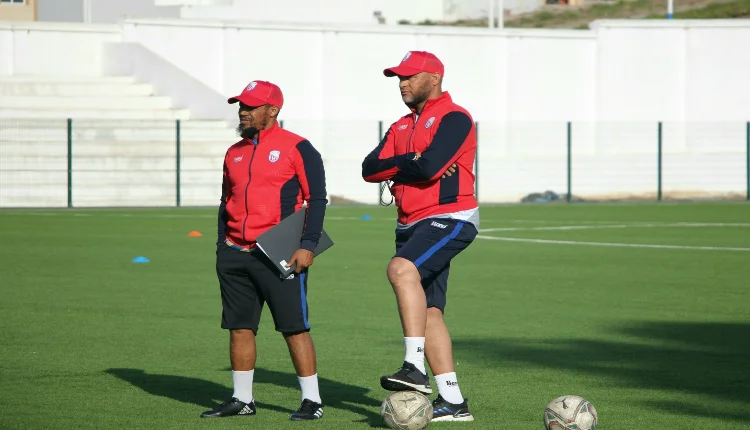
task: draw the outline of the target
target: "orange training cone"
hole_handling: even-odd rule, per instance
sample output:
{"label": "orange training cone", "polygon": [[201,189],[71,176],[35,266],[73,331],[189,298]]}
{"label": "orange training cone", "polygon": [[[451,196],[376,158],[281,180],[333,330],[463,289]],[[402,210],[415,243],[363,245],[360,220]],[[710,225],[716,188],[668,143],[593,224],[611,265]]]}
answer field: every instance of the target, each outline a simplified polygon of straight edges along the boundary
{"label": "orange training cone", "polygon": [[191,231],[188,236],[193,237],[200,237],[203,235],[200,232],[196,231]]}

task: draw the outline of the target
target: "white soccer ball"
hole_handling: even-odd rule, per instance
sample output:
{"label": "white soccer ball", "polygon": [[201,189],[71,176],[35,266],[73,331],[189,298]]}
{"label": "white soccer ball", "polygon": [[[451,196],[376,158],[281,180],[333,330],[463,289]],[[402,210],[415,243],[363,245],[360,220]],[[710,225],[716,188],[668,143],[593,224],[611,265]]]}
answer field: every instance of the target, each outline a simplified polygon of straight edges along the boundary
{"label": "white soccer ball", "polygon": [[433,416],[433,408],[429,399],[421,393],[414,391],[399,391],[391,394],[384,400],[381,406],[381,415],[387,427],[393,429],[403,429],[416,430],[423,429],[429,425]]}
{"label": "white soccer ball", "polygon": [[556,398],[549,402],[544,411],[544,422],[546,430],[592,430],[596,429],[598,421],[598,415],[594,405],[582,397],[574,395],[569,395]]}

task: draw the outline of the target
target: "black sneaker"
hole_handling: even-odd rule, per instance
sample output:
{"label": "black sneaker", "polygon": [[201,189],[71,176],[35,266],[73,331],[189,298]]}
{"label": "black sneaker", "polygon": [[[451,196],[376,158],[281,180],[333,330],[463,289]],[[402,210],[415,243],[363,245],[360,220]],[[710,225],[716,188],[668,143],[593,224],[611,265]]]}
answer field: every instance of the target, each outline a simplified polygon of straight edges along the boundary
{"label": "black sneaker", "polygon": [[432,402],[433,408],[433,416],[432,421],[440,422],[445,421],[462,421],[466,422],[475,420],[473,416],[469,411],[468,406],[468,399],[465,398],[463,402],[459,404],[453,404],[448,402],[440,396]]}
{"label": "black sneaker", "polygon": [[393,375],[387,376],[382,376],[380,380],[381,386],[385,389],[391,391],[417,391],[423,394],[431,394],[432,392],[427,375],[418,370],[411,362],[404,361],[401,369]]}
{"label": "black sneaker", "polygon": [[245,403],[236,398],[233,398],[221,404],[212,410],[206,411],[201,414],[202,419],[203,418],[225,417],[239,415],[256,415],[256,408],[254,402],[249,403]]}
{"label": "black sneaker", "polygon": [[295,412],[291,415],[290,420],[298,421],[311,420],[319,419],[323,417],[323,405],[319,403],[312,401],[308,399],[304,399],[301,404],[300,408]]}

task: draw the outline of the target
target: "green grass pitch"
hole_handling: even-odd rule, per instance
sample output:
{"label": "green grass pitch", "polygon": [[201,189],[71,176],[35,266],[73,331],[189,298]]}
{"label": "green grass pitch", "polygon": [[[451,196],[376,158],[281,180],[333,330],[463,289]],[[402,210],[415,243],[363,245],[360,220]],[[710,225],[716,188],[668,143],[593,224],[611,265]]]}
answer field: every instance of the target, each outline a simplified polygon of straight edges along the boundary
{"label": "green grass pitch", "polygon": [[[255,391],[259,415],[202,421],[198,414],[231,395],[227,333],[220,328],[220,297],[215,272],[216,209],[140,209],[0,210],[0,428],[143,428],[164,429],[295,428],[356,429],[382,426],[378,407],[387,394],[378,384],[379,375],[395,371],[403,359],[403,341],[394,297],[385,277],[385,267],[393,252],[394,207],[329,207],[325,226],[337,245],[314,261],[309,282],[310,323],[318,354],[320,385],[326,410],[323,421],[293,424],[287,417],[301,402],[297,382],[283,339],[275,332],[267,307],[260,325]],[[446,319],[452,332],[459,383],[477,420],[473,423],[431,425],[487,429],[541,430],[544,404],[562,394],[578,394],[593,402],[600,414],[600,429],[746,429],[750,397],[750,204],[739,203],[666,203],[658,204],[575,204],[486,206],[481,209],[481,237],[452,264]],[[149,264],[131,263],[136,256],[147,256]],[[187,237],[193,229],[203,233],[203,237]]]}

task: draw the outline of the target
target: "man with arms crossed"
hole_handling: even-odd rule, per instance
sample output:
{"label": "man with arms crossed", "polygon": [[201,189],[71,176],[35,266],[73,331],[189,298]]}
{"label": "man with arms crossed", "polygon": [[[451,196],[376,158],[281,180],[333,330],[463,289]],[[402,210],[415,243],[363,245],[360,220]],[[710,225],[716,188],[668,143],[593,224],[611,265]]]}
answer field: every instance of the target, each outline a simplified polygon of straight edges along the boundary
{"label": "man with arms crossed", "polygon": [[[229,98],[228,103],[239,103],[239,130],[242,140],[230,147],[225,156],[222,195],[219,213],[216,269],[220,285],[223,311],[221,327],[230,331],[230,352],[234,391],[232,398],[212,410],[204,412],[200,417],[220,417],[257,414],[252,390],[256,356],[256,335],[263,305],[268,304],[277,330],[285,339],[302,389],[302,405],[291,416],[291,420],[310,420],[322,418],[323,409],[318,387],[315,350],[309,331],[307,299],[308,267],[313,264],[313,254],[322,232],[327,200],[324,168],[321,156],[308,140],[281,128],[276,120],[283,103],[283,94],[277,85],[264,81],[252,81],[239,96]],[[295,272],[288,276],[280,273],[270,260],[256,247],[255,238],[302,207],[303,200],[308,202],[305,228],[298,249],[291,258],[288,266],[297,265]]]}
{"label": "man with arms crossed", "polygon": [[368,182],[391,181],[390,190],[398,208],[398,220],[396,232],[396,253],[388,265],[386,273],[396,295],[404,335],[406,353],[402,368],[393,375],[381,377],[381,386],[390,391],[415,390],[427,394],[432,393],[424,363],[425,355],[435,378],[439,394],[433,402],[434,414],[433,421],[474,421],[459,387],[453,362],[451,339],[443,317],[446,301],[447,283],[451,260],[470,245],[476,236],[479,219],[478,205],[475,197],[473,168],[476,152],[476,134],[473,120],[467,111],[453,102],[449,93],[442,91],[444,66],[435,55],[422,51],[407,52],[400,65],[383,70],[386,77],[397,76],[402,99],[412,112],[392,124],[381,142],[365,159],[362,165],[362,176]]}

